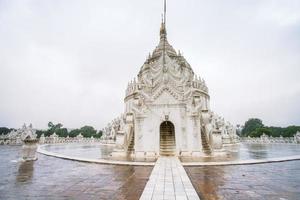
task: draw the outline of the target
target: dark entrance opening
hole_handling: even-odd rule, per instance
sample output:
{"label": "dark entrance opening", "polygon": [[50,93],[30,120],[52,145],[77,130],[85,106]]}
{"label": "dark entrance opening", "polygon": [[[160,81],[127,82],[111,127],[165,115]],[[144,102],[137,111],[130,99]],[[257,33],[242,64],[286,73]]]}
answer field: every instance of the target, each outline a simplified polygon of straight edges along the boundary
{"label": "dark entrance opening", "polygon": [[165,156],[174,156],[175,154],[176,145],[175,140],[175,129],[173,123],[169,121],[165,121],[161,123],[160,128],[160,155]]}

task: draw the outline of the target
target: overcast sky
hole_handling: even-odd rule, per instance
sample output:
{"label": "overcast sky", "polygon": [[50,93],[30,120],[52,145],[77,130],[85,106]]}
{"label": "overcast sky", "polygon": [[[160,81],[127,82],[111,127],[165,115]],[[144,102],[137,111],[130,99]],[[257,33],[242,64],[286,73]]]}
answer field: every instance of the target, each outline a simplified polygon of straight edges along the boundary
{"label": "overcast sky", "polygon": [[[0,126],[19,127],[25,122],[31,123],[38,128],[46,128],[48,121],[61,122],[65,127],[75,128],[90,124],[99,130],[124,110],[123,100],[127,83],[136,76],[148,53],[152,51],[158,43],[163,0],[108,0],[0,0]],[[173,0],[168,2],[167,28],[169,41],[175,49],[181,50],[196,73],[206,80],[210,93],[212,110],[235,124],[242,124],[250,117],[260,117],[266,125],[285,126],[293,124],[300,125],[300,0],[189,0]]]}

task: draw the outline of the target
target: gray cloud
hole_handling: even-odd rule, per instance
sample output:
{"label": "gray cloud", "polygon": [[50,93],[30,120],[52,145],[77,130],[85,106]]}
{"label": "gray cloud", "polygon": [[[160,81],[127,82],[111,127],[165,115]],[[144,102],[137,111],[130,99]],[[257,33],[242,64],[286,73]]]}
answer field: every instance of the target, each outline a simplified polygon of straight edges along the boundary
{"label": "gray cloud", "polygon": [[[0,0],[0,36],[1,40],[0,53],[0,126],[20,127],[23,122],[31,122],[39,128],[45,128],[48,121],[61,122],[67,127],[78,127],[87,124],[100,128],[123,111],[123,99],[127,83],[137,74],[148,53],[157,45],[162,6],[162,1],[107,1],[89,0],[85,1],[75,0],[46,1],[28,0]],[[177,49],[181,49],[196,73],[205,79],[210,90],[212,110],[234,123],[242,123],[250,117],[261,117],[267,125],[279,125],[300,124],[300,36],[300,2],[296,0],[280,1],[236,1],[201,1],[197,0],[183,1],[175,0],[168,3],[168,37],[171,44]]]}

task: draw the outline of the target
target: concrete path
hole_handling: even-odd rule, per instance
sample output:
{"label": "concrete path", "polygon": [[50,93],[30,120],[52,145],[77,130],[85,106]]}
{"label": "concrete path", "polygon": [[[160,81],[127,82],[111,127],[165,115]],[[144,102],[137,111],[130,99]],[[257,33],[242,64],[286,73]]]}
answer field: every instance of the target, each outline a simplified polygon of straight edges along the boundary
{"label": "concrete path", "polygon": [[184,200],[198,200],[200,199],[184,169],[181,163],[177,157],[159,157],[155,165],[148,181],[140,199],[141,200]]}

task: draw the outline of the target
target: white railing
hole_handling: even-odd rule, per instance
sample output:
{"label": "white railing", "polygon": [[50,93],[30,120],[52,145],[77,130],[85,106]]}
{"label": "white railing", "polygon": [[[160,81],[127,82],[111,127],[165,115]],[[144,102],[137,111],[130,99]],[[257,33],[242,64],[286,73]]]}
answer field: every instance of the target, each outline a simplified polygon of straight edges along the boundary
{"label": "white railing", "polygon": [[[116,141],[110,140],[105,140],[98,138],[91,138],[77,137],[71,138],[73,137],[54,137],[48,136],[50,137],[43,137],[39,138],[39,144],[58,144],[77,143],[97,143],[110,144],[114,144],[115,142]],[[0,145],[22,145],[23,143],[22,141],[15,138],[0,138]]]}
{"label": "white railing", "polygon": [[248,143],[256,143],[263,144],[280,143],[287,143],[300,144],[300,140],[295,137],[276,137],[262,136],[258,138],[246,137],[242,137],[240,138],[241,142]]}

